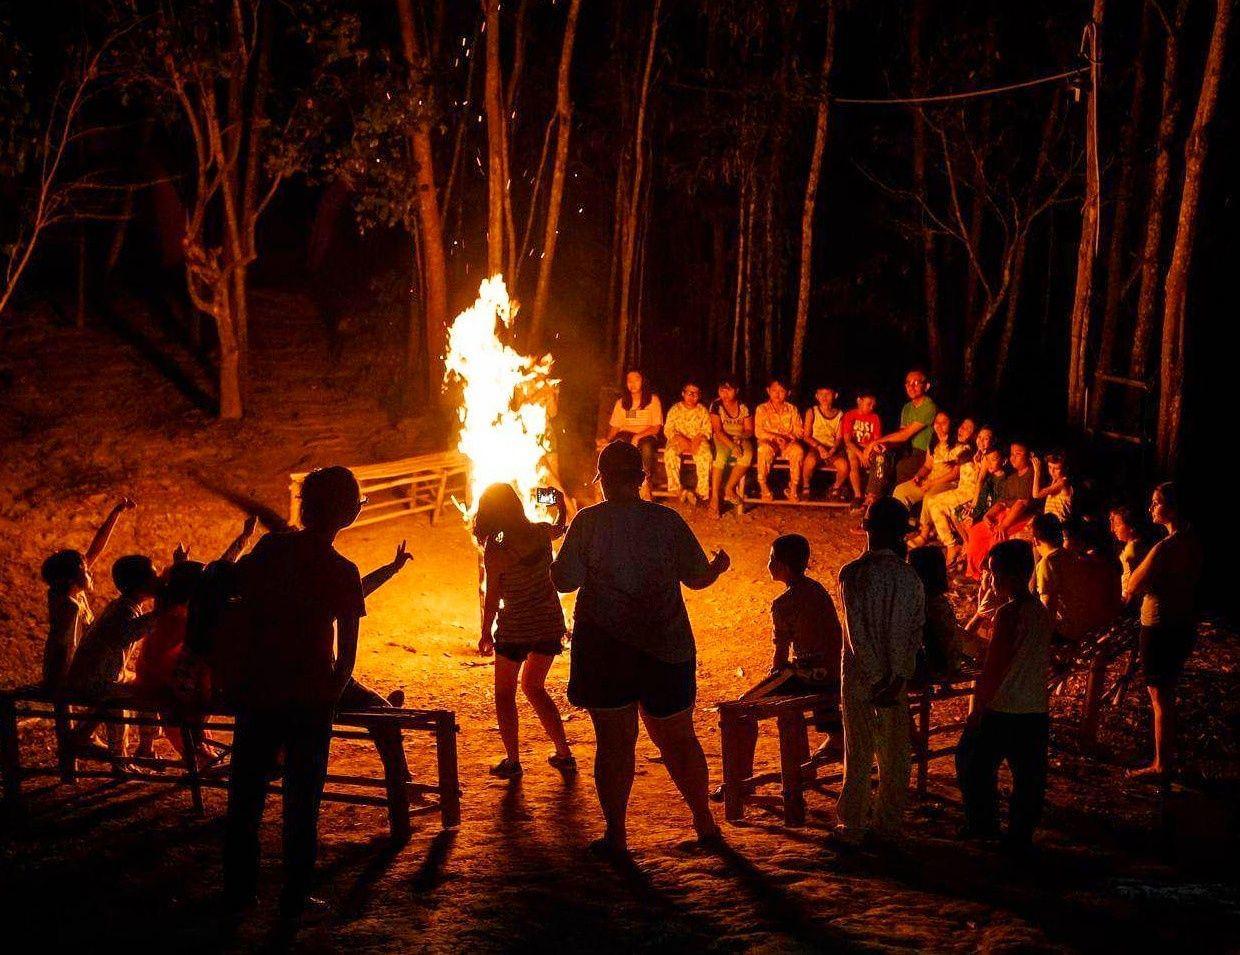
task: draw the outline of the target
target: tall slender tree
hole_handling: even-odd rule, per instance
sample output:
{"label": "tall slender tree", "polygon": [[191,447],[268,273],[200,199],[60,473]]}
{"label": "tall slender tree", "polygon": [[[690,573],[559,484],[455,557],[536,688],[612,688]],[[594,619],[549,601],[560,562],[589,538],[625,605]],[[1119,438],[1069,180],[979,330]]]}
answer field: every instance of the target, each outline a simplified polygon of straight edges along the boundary
{"label": "tall slender tree", "polygon": [[1209,134],[1216,110],[1224,65],[1230,22],[1235,0],[1216,0],[1213,27],[1201,86],[1192,124],[1186,141],[1184,181],[1174,244],[1165,284],[1161,351],[1157,454],[1159,463],[1165,474],[1176,470],[1182,426],[1186,354],[1188,281],[1191,268],[1201,202],[1202,185],[1209,144]]}
{"label": "tall slender tree", "polygon": [[837,0],[827,0],[827,15],[825,43],[820,72],[820,82],[815,118],[815,132],[802,207],[800,253],[797,304],[792,346],[790,375],[794,390],[801,386],[804,373],[804,355],[807,332],[811,287],[815,213],[824,156],[828,137],[830,78],[835,49],[838,6]]}

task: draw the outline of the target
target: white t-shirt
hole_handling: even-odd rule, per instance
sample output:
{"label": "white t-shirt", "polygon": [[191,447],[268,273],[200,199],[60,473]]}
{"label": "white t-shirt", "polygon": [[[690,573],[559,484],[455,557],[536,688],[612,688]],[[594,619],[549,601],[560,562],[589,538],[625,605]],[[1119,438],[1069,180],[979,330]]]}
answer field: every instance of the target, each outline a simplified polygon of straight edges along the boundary
{"label": "white t-shirt", "polygon": [[613,428],[620,431],[635,432],[648,428],[659,428],[663,422],[663,414],[661,404],[657,395],[652,395],[647,405],[643,408],[628,408],[626,398],[618,399],[614,405],[609,424]]}

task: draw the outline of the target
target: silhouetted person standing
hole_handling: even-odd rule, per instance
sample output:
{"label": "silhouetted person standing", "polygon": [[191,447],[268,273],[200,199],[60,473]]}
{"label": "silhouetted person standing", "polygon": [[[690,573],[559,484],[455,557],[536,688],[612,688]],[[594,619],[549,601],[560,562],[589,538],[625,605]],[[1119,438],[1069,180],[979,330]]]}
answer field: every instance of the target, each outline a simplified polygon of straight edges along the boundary
{"label": "silhouetted person standing", "polygon": [[[908,785],[911,754],[905,684],[913,676],[925,622],[924,588],[914,568],[905,561],[903,540],[908,528],[908,510],[894,498],[882,498],[871,505],[863,522],[869,541],[867,552],[841,569],[839,577],[845,628],[841,670],[841,707],[845,745],[844,776],[837,808],[837,835],[846,842],[857,842],[872,828],[891,835],[901,826]],[[871,772],[876,760],[880,779],[876,801],[871,794]]]}
{"label": "silhouetted person standing", "polygon": [[333,548],[335,534],[355,521],[363,503],[355,476],[344,467],[331,467],[308,474],[301,491],[302,530],[268,533],[238,565],[239,622],[245,636],[230,667],[236,675],[230,691],[238,713],[232,753],[224,865],[225,887],[230,904],[241,908],[256,896],[260,849],[259,831],[269,777],[276,771],[279,751],[283,748],[283,849],[286,881],[281,899],[281,914],[291,918],[324,904],[310,897],[317,846],[317,825],[321,796],[326,776],[333,710],[350,679],[355,661],[360,618],[365,614],[362,582],[357,567]]}
{"label": "silhouetted person standing", "polygon": [[696,684],[694,637],[680,587],[703,589],[714,583],[730,564],[722,550],[709,560],[682,516],[668,508],[641,500],[639,492],[645,477],[640,450],[625,441],[612,441],[599,453],[598,468],[605,501],[581,511],[570,526],[552,569],[552,579],[561,593],[580,589],[575,608],[568,697],[574,705],[588,709],[596,731],[595,782],[606,825],[604,836],[591,849],[616,855],[627,852],[626,814],[634,773],[639,711],[650,738],[658,747],[670,776],[689,806],[699,840],[719,837],[709,804],[707,763],[693,725]]}

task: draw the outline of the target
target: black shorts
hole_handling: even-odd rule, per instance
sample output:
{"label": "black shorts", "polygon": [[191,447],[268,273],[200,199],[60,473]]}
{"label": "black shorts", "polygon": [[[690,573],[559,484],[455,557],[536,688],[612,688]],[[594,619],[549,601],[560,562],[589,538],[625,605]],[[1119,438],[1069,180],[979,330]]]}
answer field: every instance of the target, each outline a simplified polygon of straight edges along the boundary
{"label": "black shorts", "polygon": [[559,655],[562,651],[562,642],[558,639],[526,643],[508,643],[501,640],[495,643],[494,648],[496,654],[518,664],[523,663],[531,653],[552,656]]}
{"label": "black shorts", "polygon": [[1179,626],[1143,626],[1140,630],[1140,656],[1145,686],[1170,688],[1176,685],[1195,644],[1195,630],[1191,625]]}
{"label": "black shorts", "polygon": [[677,663],[669,663],[624,642],[603,634],[586,633],[579,630],[574,633],[571,647],[568,698],[574,706],[590,709],[619,709],[637,702],[644,714],[656,718],[666,718],[694,707],[696,696],[696,664],[694,659]]}

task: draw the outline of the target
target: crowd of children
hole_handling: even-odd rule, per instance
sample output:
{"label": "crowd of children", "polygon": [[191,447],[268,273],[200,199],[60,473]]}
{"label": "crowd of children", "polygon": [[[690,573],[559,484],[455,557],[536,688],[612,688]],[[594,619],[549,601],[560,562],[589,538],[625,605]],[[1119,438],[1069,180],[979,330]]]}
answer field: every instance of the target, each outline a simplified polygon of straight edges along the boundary
{"label": "crowd of children", "polygon": [[[495,707],[505,756],[490,772],[508,780],[522,775],[515,691],[521,687],[553,744],[550,764],[570,777],[577,766],[545,679],[568,634],[556,591],[578,590],[568,697],[590,711],[598,740],[594,774],[607,829],[599,851],[621,852],[639,714],[691,809],[700,839],[719,838],[707,798],[706,763],[693,726],[696,650],[680,587],[710,587],[730,566],[723,551],[708,559],[680,514],[647,501],[660,432],[665,436],[669,485],[683,501],[698,498],[679,484],[681,455],[690,456],[714,507],[740,503],[741,482],[755,460],[761,496],[770,499],[773,463],[788,462],[790,498],[807,494],[819,461],[833,474],[830,494],[862,505],[867,550],[839,572],[840,615],[826,587],[808,575],[811,543],[801,535],[782,535],[772,543],[767,571],[786,588],[771,606],[773,653],[770,671],[742,699],[823,693],[815,724],[828,735],[820,751],[844,759],[837,837],[847,843],[899,830],[911,762],[906,687],[979,667],[956,763],[969,838],[998,835],[997,770],[1007,760],[1014,784],[1005,842],[1014,851],[1028,851],[1045,792],[1050,669],[1139,605],[1141,660],[1154,714],[1154,760],[1134,775],[1164,778],[1174,765],[1176,684],[1194,643],[1194,596],[1203,553],[1171,483],[1154,490],[1148,523],[1122,505],[1109,511],[1110,542],[1077,509],[1072,476],[1062,453],[1037,457],[1019,440],[1002,449],[992,428],[952,419],[929,399],[926,375],[912,371],[898,428],[884,434],[872,394],[859,395],[855,411],[839,412],[834,390],[822,387],[803,416],[776,379],[753,415],[726,379],[709,409],[691,382],[666,417],[639,373],[631,373],[597,464],[605,500],[568,521],[562,496],[553,523],[532,523],[513,488],[495,484],[478,501],[473,530],[482,554],[486,588],[479,651],[495,655]],[[355,476],[342,467],[309,474],[302,489],[302,529],[265,516],[269,531],[248,554],[255,517],[216,561],[197,563],[180,545],[162,573],[148,555],[123,555],[111,567],[118,595],[95,617],[90,610],[91,571],[131,500],[112,508],[85,552],[61,551],[44,561],[49,626],[42,671],[45,690],[75,706],[71,744],[128,772],[155,762],[155,732],[144,727],[131,759],[122,724],[105,718],[132,705],[165,709],[192,737],[168,734],[177,751],[202,761],[219,760],[222,748],[200,731],[201,715],[221,701],[235,712],[225,857],[226,890],[237,906],[253,899],[258,871],[258,827],[269,778],[283,765],[287,879],[282,906],[292,916],[314,903],[310,891],[332,716],[336,710],[401,705],[402,692],[384,698],[352,676],[364,600],[411,559],[402,543],[391,562],[363,577],[332,545],[364,505]],[[979,579],[977,613],[962,628],[948,599],[953,567]],[[374,742],[392,778],[409,777],[399,735],[374,732]],[[1082,732],[1095,734],[1105,658],[1091,671]],[[752,765],[757,723],[742,725],[742,762]],[[100,723],[108,723],[106,748],[92,741]]]}

